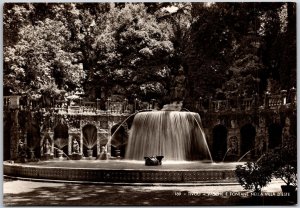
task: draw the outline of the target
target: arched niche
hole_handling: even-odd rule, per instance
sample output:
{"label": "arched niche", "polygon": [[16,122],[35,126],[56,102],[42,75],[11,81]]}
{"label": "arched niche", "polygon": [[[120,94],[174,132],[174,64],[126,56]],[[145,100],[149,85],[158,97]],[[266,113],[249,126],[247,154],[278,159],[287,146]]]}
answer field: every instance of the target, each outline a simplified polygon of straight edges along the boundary
{"label": "arched niche", "polygon": [[41,157],[43,158],[43,157],[47,155],[45,154],[50,154],[51,157],[55,156],[54,155],[54,145],[53,132],[47,131],[48,132],[44,132],[41,139],[40,144]]}
{"label": "arched niche", "polygon": [[[248,155],[253,156],[254,154],[255,142],[256,132],[256,128],[250,123],[246,123],[248,124],[243,125],[240,130],[240,134],[241,138],[240,143],[240,152],[241,156],[247,153]],[[248,153],[246,152],[250,152]]]}
{"label": "arched niche", "polygon": [[4,162],[6,160],[12,159],[11,156],[11,151],[10,153],[11,145],[12,145],[11,138],[13,133],[12,132],[12,122],[10,113],[4,111],[3,116],[3,152],[4,150],[3,158]]}
{"label": "arched niche", "polygon": [[93,124],[86,124],[86,125],[82,127],[82,135],[83,149],[83,153],[86,157],[88,155],[87,151],[89,150],[93,150],[92,156],[96,156],[97,154],[97,144],[98,140],[97,133],[97,127]]}
{"label": "arched niche", "polygon": [[218,161],[222,161],[224,156],[225,156],[227,149],[227,138],[228,132],[227,128],[223,125],[221,124],[217,124],[213,129],[213,137],[212,154],[213,160]]}
{"label": "arched niche", "polygon": [[[93,149],[93,156],[99,156],[101,152],[101,146],[103,146],[105,142],[105,137],[102,135],[106,135],[108,131],[107,130],[102,128],[107,121],[94,121],[90,119],[84,119],[80,121],[80,150],[82,154],[83,152],[86,157],[87,155],[86,151],[88,150],[87,145],[84,145],[86,142],[84,137],[87,137],[89,134],[89,138],[91,136],[93,137],[88,139],[91,139],[91,141],[95,142],[94,140],[95,138],[95,134],[96,132],[96,143],[92,149]],[[84,135],[85,133],[84,132],[88,130],[91,133]],[[70,151],[71,153],[71,148]]]}
{"label": "arched niche", "polygon": [[116,150],[120,150],[120,156],[123,157],[125,156],[126,147],[128,140],[128,127],[126,123],[125,123],[120,126],[120,123],[113,125],[110,131],[111,135],[112,135],[111,144],[111,155],[113,156],[117,156],[116,154]]}
{"label": "arched niche", "polygon": [[[61,121],[57,123],[54,127],[53,131],[54,149],[56,149],[56,148],[61,150],[66,154],[68,153],[69,147],[69,128],[67,124],[65,123],[63,119],[61,119]],[[54,151],[54,156],[58,158],[57,151]]]}
{"label": "arched niche", "polygon": [[36,122],[32,122],[27,128],[26,138],[26,142],[27,144],[28,150],[33,151],[35,152],[35,156],[38,157],[40,157],[42,153],[40,150],[41,145],[40,147],[42,137],[41,136],[40,127]]}
{"label": "arched niche", "polygon": [[271,149],[273,149],[277,147],[280,147],[282,143],[282,130],[283,130],[282,126],[278,123],[271,123],[268,127],[269,142],[269,146],[267,146]]}

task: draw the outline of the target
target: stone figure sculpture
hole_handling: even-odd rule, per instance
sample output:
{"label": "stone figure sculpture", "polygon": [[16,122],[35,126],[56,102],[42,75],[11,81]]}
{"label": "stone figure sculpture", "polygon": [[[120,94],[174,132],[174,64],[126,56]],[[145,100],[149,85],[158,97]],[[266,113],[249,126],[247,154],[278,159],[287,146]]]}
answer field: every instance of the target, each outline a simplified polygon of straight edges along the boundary
{"label": "stone figure sculpture", "polygon": [[77,154],[80,152],[80,149],[78,141],[75,139],[74,138],[72,147],[73,149],[73,155],[74,153]]}
{"label": "stone figure sculpture", "polygon": [[46,137],[44,145],[44,154],[49,154],[50,156],[51,152],[51,145],[48,139]]}

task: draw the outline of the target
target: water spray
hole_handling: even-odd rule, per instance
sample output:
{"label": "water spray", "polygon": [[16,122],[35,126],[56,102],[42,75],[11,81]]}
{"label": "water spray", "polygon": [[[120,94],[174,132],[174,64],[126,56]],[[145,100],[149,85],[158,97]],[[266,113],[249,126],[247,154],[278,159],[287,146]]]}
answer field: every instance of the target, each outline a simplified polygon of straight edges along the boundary
{"label": "water spray", "polygon": [[[209,156],[212,163],[213,163],[213,160],[208,146],[205,135],[199,123],[195,117],[196,116],[192,115],[196,122],[204,138],[205,145],[208,151]],[[181,109],[183,110],[187,110],[185,111],[192,112],[188,110],[189,109],[183,108]]]}

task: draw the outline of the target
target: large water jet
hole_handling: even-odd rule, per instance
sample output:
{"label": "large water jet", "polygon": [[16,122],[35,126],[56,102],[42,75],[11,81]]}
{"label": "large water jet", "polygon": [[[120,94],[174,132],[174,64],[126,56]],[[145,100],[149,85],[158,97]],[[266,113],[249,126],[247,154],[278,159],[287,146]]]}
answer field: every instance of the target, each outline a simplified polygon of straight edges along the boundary
{"label": "large water jet", "polygon": [[206,159],[211,160],[209,149],[207,145],[204,133],[200,125],[201,121],[199,114],[191,112],[170,111],[164,110],[165,111],[142,112],[137,114],[134,118],[132,126],[129,133],[129,138],[125,158],[133,160],[143,160],[145,156],[159,155],[163,155],[165,160],[204,160]]}

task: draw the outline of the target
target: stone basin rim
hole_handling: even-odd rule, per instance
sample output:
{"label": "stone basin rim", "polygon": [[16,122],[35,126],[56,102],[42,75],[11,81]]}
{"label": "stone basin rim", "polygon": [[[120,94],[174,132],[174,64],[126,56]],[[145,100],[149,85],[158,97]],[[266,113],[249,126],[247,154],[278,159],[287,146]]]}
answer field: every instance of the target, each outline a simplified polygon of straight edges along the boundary
{"label": "stone basin rim", "polygon": [[[236,166],[228,167],[216,167],[223,164],[217,164],[215,167],[217,168],[204,168],[198,167],[178,169],[172,168],[161,169],[160,167],[164,165],[158,166],[144,166],[143,164],[143,168],[126,168],[106,167],[71,167],[63,166],[65,167],[59,166],[55,167],[55,166],[49,166],[48,167],[47,162],[43,162],[40,164],[31,162],[30,164],[26,163],[12,163],[5,161],[3,163],[4,166],[17,167],[31,168],[44,169],[56,169],[77,170],[91,170],[116,171],[163,171],[174,172],[178,172],[183,171],[181,172],[198,171],[214,171],[218,172],[219,171],[223,171],[234,170]],[[236,163],[236,162],[233,164],[244,164],[242,163]],[[55,161],[52,162],[54,163],[49,165],[54,165]],[[207,164],[210,165],[216,165],[214,164]],[[107,163],[102,163],[105,164],[109,164]],[[222,163],[225,164],[227,163]]]}

